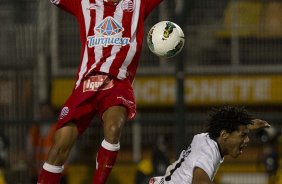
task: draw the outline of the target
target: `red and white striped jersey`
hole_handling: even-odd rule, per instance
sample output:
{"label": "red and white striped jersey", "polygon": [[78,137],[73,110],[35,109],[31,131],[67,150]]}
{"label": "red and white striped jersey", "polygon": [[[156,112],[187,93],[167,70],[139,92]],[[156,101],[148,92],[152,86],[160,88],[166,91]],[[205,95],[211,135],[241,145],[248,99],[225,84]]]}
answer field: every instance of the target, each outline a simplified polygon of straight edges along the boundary
{"label": "red and white striped jersey", "polygon": [[83,77],[90,73],[91,71],[95,71],[107,73],[120,79],[128,78],[132,81],[135,76],[142,47],[144,31],[144,23],[145,19],[149,14],[162,0],[122,0],[118,3],[111,3],[104,0],[51,0],[51,2],[57,5],[61,8],[74,15],[77,19],[80,30],[80,39],[82,44],[81,61],[77,73],[77,79],[76,86],[79,85]]}

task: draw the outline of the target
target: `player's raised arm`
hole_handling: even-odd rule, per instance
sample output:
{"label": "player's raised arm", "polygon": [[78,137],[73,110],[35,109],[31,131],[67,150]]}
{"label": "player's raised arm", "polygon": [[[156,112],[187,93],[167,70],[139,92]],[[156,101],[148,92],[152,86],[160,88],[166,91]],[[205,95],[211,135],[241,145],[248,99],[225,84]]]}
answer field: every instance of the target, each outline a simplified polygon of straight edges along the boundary
{"label": "player's raised arm", "polygon": [[255,119],[251,121],[253,122],[252,123],[248,125],[248,129],[251,130],[256,130],[264,128],[269,128],[271,127],[269,123],[263,120],[259,119]]}
{"label": "player's raised arm", "polygon": [[192,184],[214,184],[210,179],[207,173],[202,169],[198,167],[196,167],[193,172],[193,175]]}

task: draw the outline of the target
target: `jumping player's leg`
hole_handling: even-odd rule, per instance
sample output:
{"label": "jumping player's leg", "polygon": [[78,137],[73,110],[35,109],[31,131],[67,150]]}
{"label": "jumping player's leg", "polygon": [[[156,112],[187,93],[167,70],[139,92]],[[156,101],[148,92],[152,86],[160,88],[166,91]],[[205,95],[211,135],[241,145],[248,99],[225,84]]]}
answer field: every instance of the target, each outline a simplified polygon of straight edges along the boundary
{"label": "jumping player's leg", "polygon": [[119,144],[122,129],[127,119],[127,109],[123,106],[112,106],[104,112],[102,118],[103,122],[104,134],[104,139],[98,151],[96,159],[96,169],[93,180],[93,184],[102,184],[106,183],[106,181],[111,171],[113,166],[115,163],[117,157],[118,151],[120,148],[120,142]]}
{"label": "jumping player's leg", "polygon": [[78,133],[76,125],[72,123],[68,123],[63,127],[57,130],[54,137],[54,142],[48,154],[48,157],[46,161],[43,166],[43,168],[40,173],[38,180],[38,184],[59,184],[60,182],[61,175],[63,171],[63,166],[68,157],[72,147],[74,144],[78,136]]}
{"label": "jumping player's leg", "polygon": [[103,118],[104,137],[106,141],[112,144],[116,144],[119,143],[120,138],[121,134],[121,131],[127,119],[127,111],[125,107],[123,106],[114,106],[112,107],[111,107],[103,113],[102,120]]}

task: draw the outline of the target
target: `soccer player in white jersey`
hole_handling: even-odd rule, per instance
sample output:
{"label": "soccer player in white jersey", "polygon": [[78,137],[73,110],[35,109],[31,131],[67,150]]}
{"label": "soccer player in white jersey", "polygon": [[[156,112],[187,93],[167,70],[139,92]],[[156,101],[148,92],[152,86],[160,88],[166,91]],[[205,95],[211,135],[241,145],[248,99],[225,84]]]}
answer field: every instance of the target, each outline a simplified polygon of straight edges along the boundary
{"label": "soccer player in white jersey", "polygon": [[181,152],[179,159],[168,167],[164,176],[150,178],[149,184],[213,184],[213,180],[218,168],[224,159],[224,156],[229,155],[234,158],[236,158],[242,154],[243,150],[247,145],[249,141],[248,133],[252,130],[270,127],[270,125],[265,121],[258,119],[253,119],[249,113],[247,112],[245,108],[241,107],[222,106],[214,109],[210,115],[210,119],[206,133],[203,133],[195,135],[189,147]]}
{"label": "soccer player in white jersey", "polygon": [[94,115],[99,115],[102,121],[104,138],[96,156],[96,168],[93,179],[93,184],[104,184],[106,181],[115,163],[120,146],[120,138],[122,129],[126,121],[135,117],[136,111],[136,107],[133,90],[131,85],[136,73],[138,62],[142,47],[144,28],[144,21],[152,11],[162,0],[51,0],[52,3],[76,17],[79,26],[81,45],[82,43],[81,60],[77,72],[75,85],[72,93],[62,108],[57,124],[57,129],[51,149],[40,173],[38,179],[38,184],[59,184],[64,164],[68,157],[72,147],[78,137],[82,135],[85,130],[89,125]]}

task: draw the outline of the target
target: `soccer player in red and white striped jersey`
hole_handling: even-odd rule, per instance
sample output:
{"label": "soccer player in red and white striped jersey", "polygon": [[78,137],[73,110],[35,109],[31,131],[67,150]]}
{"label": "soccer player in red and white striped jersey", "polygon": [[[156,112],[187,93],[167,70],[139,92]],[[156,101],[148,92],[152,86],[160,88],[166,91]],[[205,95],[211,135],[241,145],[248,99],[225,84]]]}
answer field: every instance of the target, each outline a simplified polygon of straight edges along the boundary
{"label": "soccer player in red and white striped jersey", "polygon": [[127,120],[134,118],[136,113],[136,106],[132,86],[132,82],[135,76],[141,51],[144,32],[144,22],[146,18],[150,13],[162,0],[51,0],[52,3],[75,16],[78,22],[80,30],[80,38],[82,45],[81,58],[76,77],[76,82],[72,94],[67,100],[62,109],[57,124],[57,129],[54,139],[54,143],[48,154],[48,158],[44,164],[38,179],[38,184],[59,184],[63,166],[68,157],[70,151],[77,138],[81,135],[89,125],[94,115],[98,115],[101,117],[104,137],[96,157],[96,169],[93,180],[93,184],[104,184],[106,181],[115,163],[120,145],[121,130]]}

